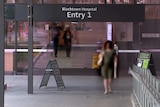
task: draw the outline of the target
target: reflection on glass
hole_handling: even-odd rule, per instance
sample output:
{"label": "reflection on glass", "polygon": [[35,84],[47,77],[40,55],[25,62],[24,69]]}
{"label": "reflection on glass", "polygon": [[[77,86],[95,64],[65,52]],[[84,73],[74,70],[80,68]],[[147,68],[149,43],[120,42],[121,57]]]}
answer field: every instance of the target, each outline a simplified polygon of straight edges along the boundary
{"label": "reflection on glass", "polygon": [[[111,4],[159,4],[160,2],[159,0],[33,0],[33,3],[36,4],[44,4],[42,3],[49,4],[70,4],[74,3],[79,4],[106,4],[104,3]],[[6,3],[27,3],[27,0],[6,0]]]}
{"label": "reflection on glass", "polygon": [[133,23],[129,22],[115,22],[114,25],[114,29],[115,41],[120,42],[132,42],[133,40]]}
{"label": "reflection on glass", "polygon": [[160,6],[158,5],[146,5],[145,8],[145,18],[148,19],[159,19],[160,17]]}
{"label": "reflection on glass", "polygon": [[113,41],[112,40],[112,23],[108,23],[110,22],[106,23],[107,27],[107,40]]}
{"label": "reflection on glass", "polygon": [[15,0],[6,0],[6,3],[15,3]]}

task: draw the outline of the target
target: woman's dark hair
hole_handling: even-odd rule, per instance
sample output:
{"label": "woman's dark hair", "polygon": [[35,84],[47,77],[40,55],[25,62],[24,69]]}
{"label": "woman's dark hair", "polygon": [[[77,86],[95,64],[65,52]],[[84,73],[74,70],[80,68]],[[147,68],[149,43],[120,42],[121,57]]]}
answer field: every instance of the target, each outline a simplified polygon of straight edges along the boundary
{"label": "woman's dark hair", "polygon": [[108,40],[104,43],[104,48],[105,50],[108,43],[110,49],[113,49],[113,45],[112,41]]}
{"label": "woman's dark hair", "polygon": [[66,32],[68,32],[71,36],[71,30],[68,26],[65,31]]}

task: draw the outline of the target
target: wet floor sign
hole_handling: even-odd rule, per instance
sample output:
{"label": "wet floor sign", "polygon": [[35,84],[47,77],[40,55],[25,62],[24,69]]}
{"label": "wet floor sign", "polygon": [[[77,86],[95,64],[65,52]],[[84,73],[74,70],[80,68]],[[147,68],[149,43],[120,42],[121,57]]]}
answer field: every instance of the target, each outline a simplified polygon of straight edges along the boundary
{"label": "wet floor sign", "polygon": [[93,54],[92,63],[92,69],[98,69],[100,67],[97,65],[98,57],[98,53],[94,53],[96,54]]}
{"label": "wet floor sign", "polygon": [[65,86],[61,75],[60,72],[57,61],[55,60],[52,61],[50,60],[47,65],[46,70],[45,68],[45,73],[44,74],[39,88],[43,86],[47,86],[47,85],[49,81],[50,76],[53,75],[55,78],[57,85],[57,86],[59,89],[64,88],[65,88]]}

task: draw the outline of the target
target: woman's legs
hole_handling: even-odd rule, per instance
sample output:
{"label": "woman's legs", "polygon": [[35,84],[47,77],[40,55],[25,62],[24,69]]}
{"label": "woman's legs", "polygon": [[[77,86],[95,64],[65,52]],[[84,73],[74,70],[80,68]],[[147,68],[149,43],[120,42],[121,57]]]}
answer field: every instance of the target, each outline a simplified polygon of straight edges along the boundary
{"label": "woman's legs", "polygon": [[104,79],[104,90],[105,88],[104,94],[107,94],[108,93],[108,89],[107,86],[108,88],[107,79]]}
{"label": "woman's legs", "polygon": [[112,78],[113,70],[111,69],[108,70],[108,76],[107,81],[108,87],[107,85],[108,89],[108,92],[111,92],[111,89],[112,85],[111,87],[112,83]]}
{"label": "woman's legs", "polygon": [[102,72],[102,75],[104,78],[103,82],[105,91],[104,90],[104,94],[108,94],[106,93],[111,92],[111,88],[112,78],[112,70],[110,69],[108,69],[107,72]]}
{"label": "woman's legs", "polygon": [[108,94],[107,93],[112,91],[111,87],[113,87],[111,85],[112,81],[111,77],[110,79],[104,79],[104,90],[105,88],[104,94]]}
{"label": "woman's legs", "polygon": [[71,46],[70,45],[66,45],[66,51],[67,57],[70,57]]}
{"label": "woman's legs", "polygon": [[107,80],[108,84],[107,82],[108,86],[108,92],[111,92],[111,82],[112,82],[111,78]]}

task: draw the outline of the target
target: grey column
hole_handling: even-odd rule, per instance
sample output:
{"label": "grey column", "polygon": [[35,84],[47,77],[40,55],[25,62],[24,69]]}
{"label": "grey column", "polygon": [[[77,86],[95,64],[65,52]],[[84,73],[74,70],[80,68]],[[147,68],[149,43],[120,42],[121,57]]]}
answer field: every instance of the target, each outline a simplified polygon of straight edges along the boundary
{"label": "grey column", "polygon": [[15,46],[14,59],[14,75],[18,74],[17,73],[17,33],[18,31],[17,27],[18,28],[16,19],[14,22],[15,28],[14,27],[15,33]]}
{"label": "grey column", "polygon": [[4,107],[4,0],[0,0],[0,107]]}
{"label": "grey column", "polygon": [[33,17],[32,12],[33,14],[32,7],[32,0],[28,0],[28,94],[33,94],[33,18],[32,15]]}

